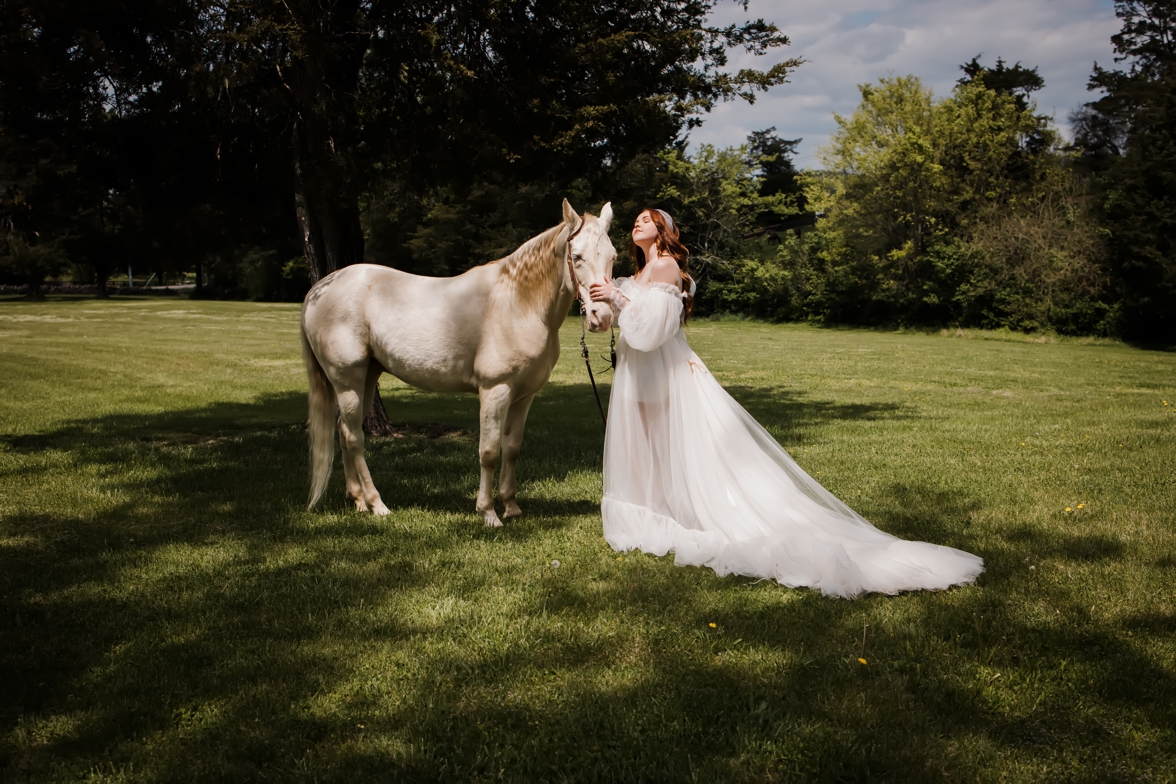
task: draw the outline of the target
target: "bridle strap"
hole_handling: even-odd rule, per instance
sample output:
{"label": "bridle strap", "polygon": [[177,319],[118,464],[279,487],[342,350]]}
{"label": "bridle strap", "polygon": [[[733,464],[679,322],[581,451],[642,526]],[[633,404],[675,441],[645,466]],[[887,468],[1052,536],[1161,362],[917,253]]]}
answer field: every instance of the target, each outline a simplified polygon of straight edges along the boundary
{"label": "bridle strap", "polygon": [[576,229],[569,234],[567,241],[566,263],[568,267],[570,280],[573,286],[575,299],[579,300],[582,310],[584,306],[584,299],[581,290],[581,286],[575,273],[572,258],[571,242],[581,231],[586,223],[582,215],[580,221]]}
{"label": "bridle strap", "polygon": [[582,332],[580,345],[592,388],[604,426],[607,430],[607,418],[600,397],[590,362],[590,355],[586,340],[586,301],[583,295],[582,288],[576,275],[572,261],[571,240],[580,233],[586,223],[582,215],[577,228],[568,236],[566,262],[568,267],[570,280],[573,286],[574,294],[574,299],[578,302],[580,313]]}

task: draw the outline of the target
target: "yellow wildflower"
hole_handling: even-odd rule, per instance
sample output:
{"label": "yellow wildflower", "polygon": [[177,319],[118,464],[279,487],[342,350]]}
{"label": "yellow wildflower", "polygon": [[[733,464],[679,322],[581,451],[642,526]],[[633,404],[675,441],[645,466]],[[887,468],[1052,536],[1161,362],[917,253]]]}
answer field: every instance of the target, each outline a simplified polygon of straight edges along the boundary
{"label": "yellow wildflower", "polygon": [[864,658],[859,657],[857,660],[860,664],[865,665],[869,662]]}
{"label": "yellow wildflower", "polygon": [[1083,509],[1085,506],[1085,504],[1083,503],[1079,503],[1077,507],[1079,509]]}
{"label": "yellow wildflower", "polygon": [[717,628],[717,624],[713,622],[712,622],[707,625],[711,628]]}
{"label": "yellow wildflower", "polygon": [[1067,512],[1071,512],[1072,510],[1072,508],[1070,507],[1066,507],[1065,510]]}

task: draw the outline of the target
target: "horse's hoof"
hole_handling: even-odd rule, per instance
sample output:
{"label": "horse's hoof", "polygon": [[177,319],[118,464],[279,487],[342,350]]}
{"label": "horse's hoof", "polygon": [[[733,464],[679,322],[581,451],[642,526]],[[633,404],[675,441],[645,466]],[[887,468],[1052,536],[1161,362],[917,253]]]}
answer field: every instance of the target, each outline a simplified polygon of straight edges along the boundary
{"label": "horse's hoof", "polygon": [[488,528],[499,528],[503,527],[503,524],[495,511],[492,510],[484,513],[484,526]]}
{"label": "horse's hoof", "polygon": [[384,517],[390,514],[390,511],[386,505],[381,501],[377,501],[372,508],[372,513],[378,517]]}
{"label": "horse's hoof", "polygon": [[507,504],[502,517],[503,520],[511,520],[522,516],[522,511],[517,504],[518,503],[510,502]]}

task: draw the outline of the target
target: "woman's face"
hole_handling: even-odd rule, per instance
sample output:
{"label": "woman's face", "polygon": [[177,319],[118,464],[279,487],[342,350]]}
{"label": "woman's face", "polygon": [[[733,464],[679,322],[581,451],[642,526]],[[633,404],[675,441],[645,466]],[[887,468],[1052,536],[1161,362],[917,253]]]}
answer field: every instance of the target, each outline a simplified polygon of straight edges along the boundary
{"label": "woman's face", "polygon": [[640,245],[651,240],[656,240],[658,233],[657,227],[650,215],[649,211],[644,211],[637,216],[632,232],[632,239],[636,245]]}

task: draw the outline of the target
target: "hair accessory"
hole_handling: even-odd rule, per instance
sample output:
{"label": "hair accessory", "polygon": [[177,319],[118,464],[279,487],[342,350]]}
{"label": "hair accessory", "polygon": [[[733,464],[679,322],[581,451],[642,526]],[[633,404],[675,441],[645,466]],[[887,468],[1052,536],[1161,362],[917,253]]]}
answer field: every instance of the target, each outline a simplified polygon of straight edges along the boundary
{"label": "hair accessory", "polygon": [[660,213],[665,220],[667,224],[670,231],[674,231],[674,222],[672,218],[669,213],[660,209],[655,210]]}

